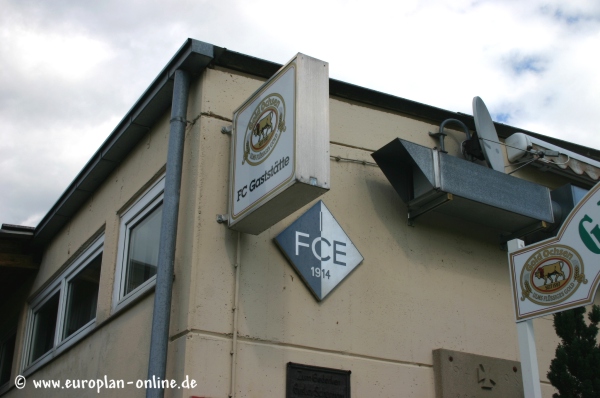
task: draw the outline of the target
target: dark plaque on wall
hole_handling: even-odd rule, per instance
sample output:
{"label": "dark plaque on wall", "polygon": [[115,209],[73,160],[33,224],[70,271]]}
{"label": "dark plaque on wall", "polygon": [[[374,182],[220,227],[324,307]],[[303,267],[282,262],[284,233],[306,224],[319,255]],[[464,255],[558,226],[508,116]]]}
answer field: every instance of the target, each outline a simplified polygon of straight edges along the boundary
{"label": "dark plaque on wall", "polygon": [[351,371],[347,371],[292,363],[290,361],[287,365],[286,392],[286,398],[299,398],[312,397],[335,398],[350,398],[350,377]]}

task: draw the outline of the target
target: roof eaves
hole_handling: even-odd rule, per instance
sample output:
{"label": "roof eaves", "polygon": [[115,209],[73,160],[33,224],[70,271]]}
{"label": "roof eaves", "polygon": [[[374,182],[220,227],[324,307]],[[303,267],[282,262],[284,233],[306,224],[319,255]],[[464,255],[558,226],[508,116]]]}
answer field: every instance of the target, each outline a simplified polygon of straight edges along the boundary
{"label": "roof eaves", "polygon": [[19,239],[24,240],[28,240],[32,238],[35,230],[33,227],[9,224],[2,224],[0,227],[0,238]]}
{"label": "roof eaves", "polygon": [[83,204],[121,162],[161,115],[170,108],[173,85],[173,76],[176,70],[181,69],[185,70],[193,76],[200,74],[213,60],[215,47],[210,44],[188,39],[137,101],[81,171],[38,225],[35,230],[33,245],[36,249],[43,246],[60,230]]}
{"label": "roof eaves", "polygon": [[[229,50],[192,39],[188,39],[121,121],[36,228],[33,241],[36,247],[43,246],[57,233],[119,164],[146,133],[160,115],[170,108],[173,86],[173,75],[177,69],[187,70],[192,76],[200,74],[205,68],[214,65],[264,78],[270,78],[282,65]],[[449,111],[333,79],[329,80],[330,95],[336,97],[400,113],[436,124],[450,118],[458,119],[467,125],[471,130],[475,130],[473,116],[458,112]],[[600,160],[600,151],[597,150],[499,123],[495,123],[499,138],[505,138],[519,131],[596,160]]]}

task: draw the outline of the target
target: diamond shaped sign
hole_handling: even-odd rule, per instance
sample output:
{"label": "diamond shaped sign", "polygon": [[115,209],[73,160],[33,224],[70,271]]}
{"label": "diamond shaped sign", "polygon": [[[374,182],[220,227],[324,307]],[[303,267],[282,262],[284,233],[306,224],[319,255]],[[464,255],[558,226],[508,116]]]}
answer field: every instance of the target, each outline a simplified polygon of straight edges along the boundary
{"label": "diamond shaped sign", "polygon": [[313,295],[320,301],[322,300],[363,261],[363,257],[335,219],[323,202],[319,201],[311,208],[275,238],[275,242],[303,280]]}

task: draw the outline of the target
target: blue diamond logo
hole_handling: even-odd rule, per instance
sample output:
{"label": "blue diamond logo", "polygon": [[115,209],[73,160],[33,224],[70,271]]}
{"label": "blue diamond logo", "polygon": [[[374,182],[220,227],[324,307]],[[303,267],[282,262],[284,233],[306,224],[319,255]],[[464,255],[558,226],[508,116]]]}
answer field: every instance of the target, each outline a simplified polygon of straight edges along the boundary
{"label": "blue diamond logo", "polygon": [[305,283],[313,295],[320,301],[322,300],[363,261],[363,257],[328,209],[323,202],[319,201],[311,208],[274,239],[278,246]]}

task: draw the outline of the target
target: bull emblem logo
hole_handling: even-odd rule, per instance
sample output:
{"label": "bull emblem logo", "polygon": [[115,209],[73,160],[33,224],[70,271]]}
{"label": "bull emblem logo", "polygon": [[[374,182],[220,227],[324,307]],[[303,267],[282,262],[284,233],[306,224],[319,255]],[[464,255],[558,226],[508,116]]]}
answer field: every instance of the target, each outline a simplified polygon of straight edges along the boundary
{"label": "bull emblem logo", "polygon": [[264,143],[267,139],[269,133],[273,131],[272,118],[274,112],[270,111],[267,115],[260,120],[255,126],[253,130],[253,135],[258,138],[258,147],[264,146]]}
{"label": "bull emblem logo", "polygon": [[[565,275],[562,270],[564,262],[562,261],[559,261],[546,265],[538,267],[535,272],[535,277],[539,279],[544,279],[544,285],[548,285],[548,278],[552,282],[558,282],[558,278],[562,277],[563,282],[565,279]],[[555,276],[555,280],[553,281],[551,276]]]}
{"label": "bull emblem logo", "polygon": [[530,256],[521,272],[521,290],[522,294],[521,301],[529,300],[539,305],[550,306],[566,300],[575,292],[582,283],[587,283],[583,270],[583,262],[578,252],[569,246],[557,244],[539,249]]}
{"label": "bull emblem logo", "polygon": [[535,267],[531,276],[531,286],[539,293],[548,294],[553,293],[559,290],[572,279],[573,267],[566,259],[561,259],[550,257],[541,262]]}
{"label": "bull emblem logo", "polygon": [[253,112],[247,127],[244,139],[244,150],[242,164],[247,163],[253,166],[260,164],[271,154],[277,144],[282,133],[286,132],[285,118],[286,120],[286,112],[285,103],[281,95],[274,93],[264,98],[256,107]]}

